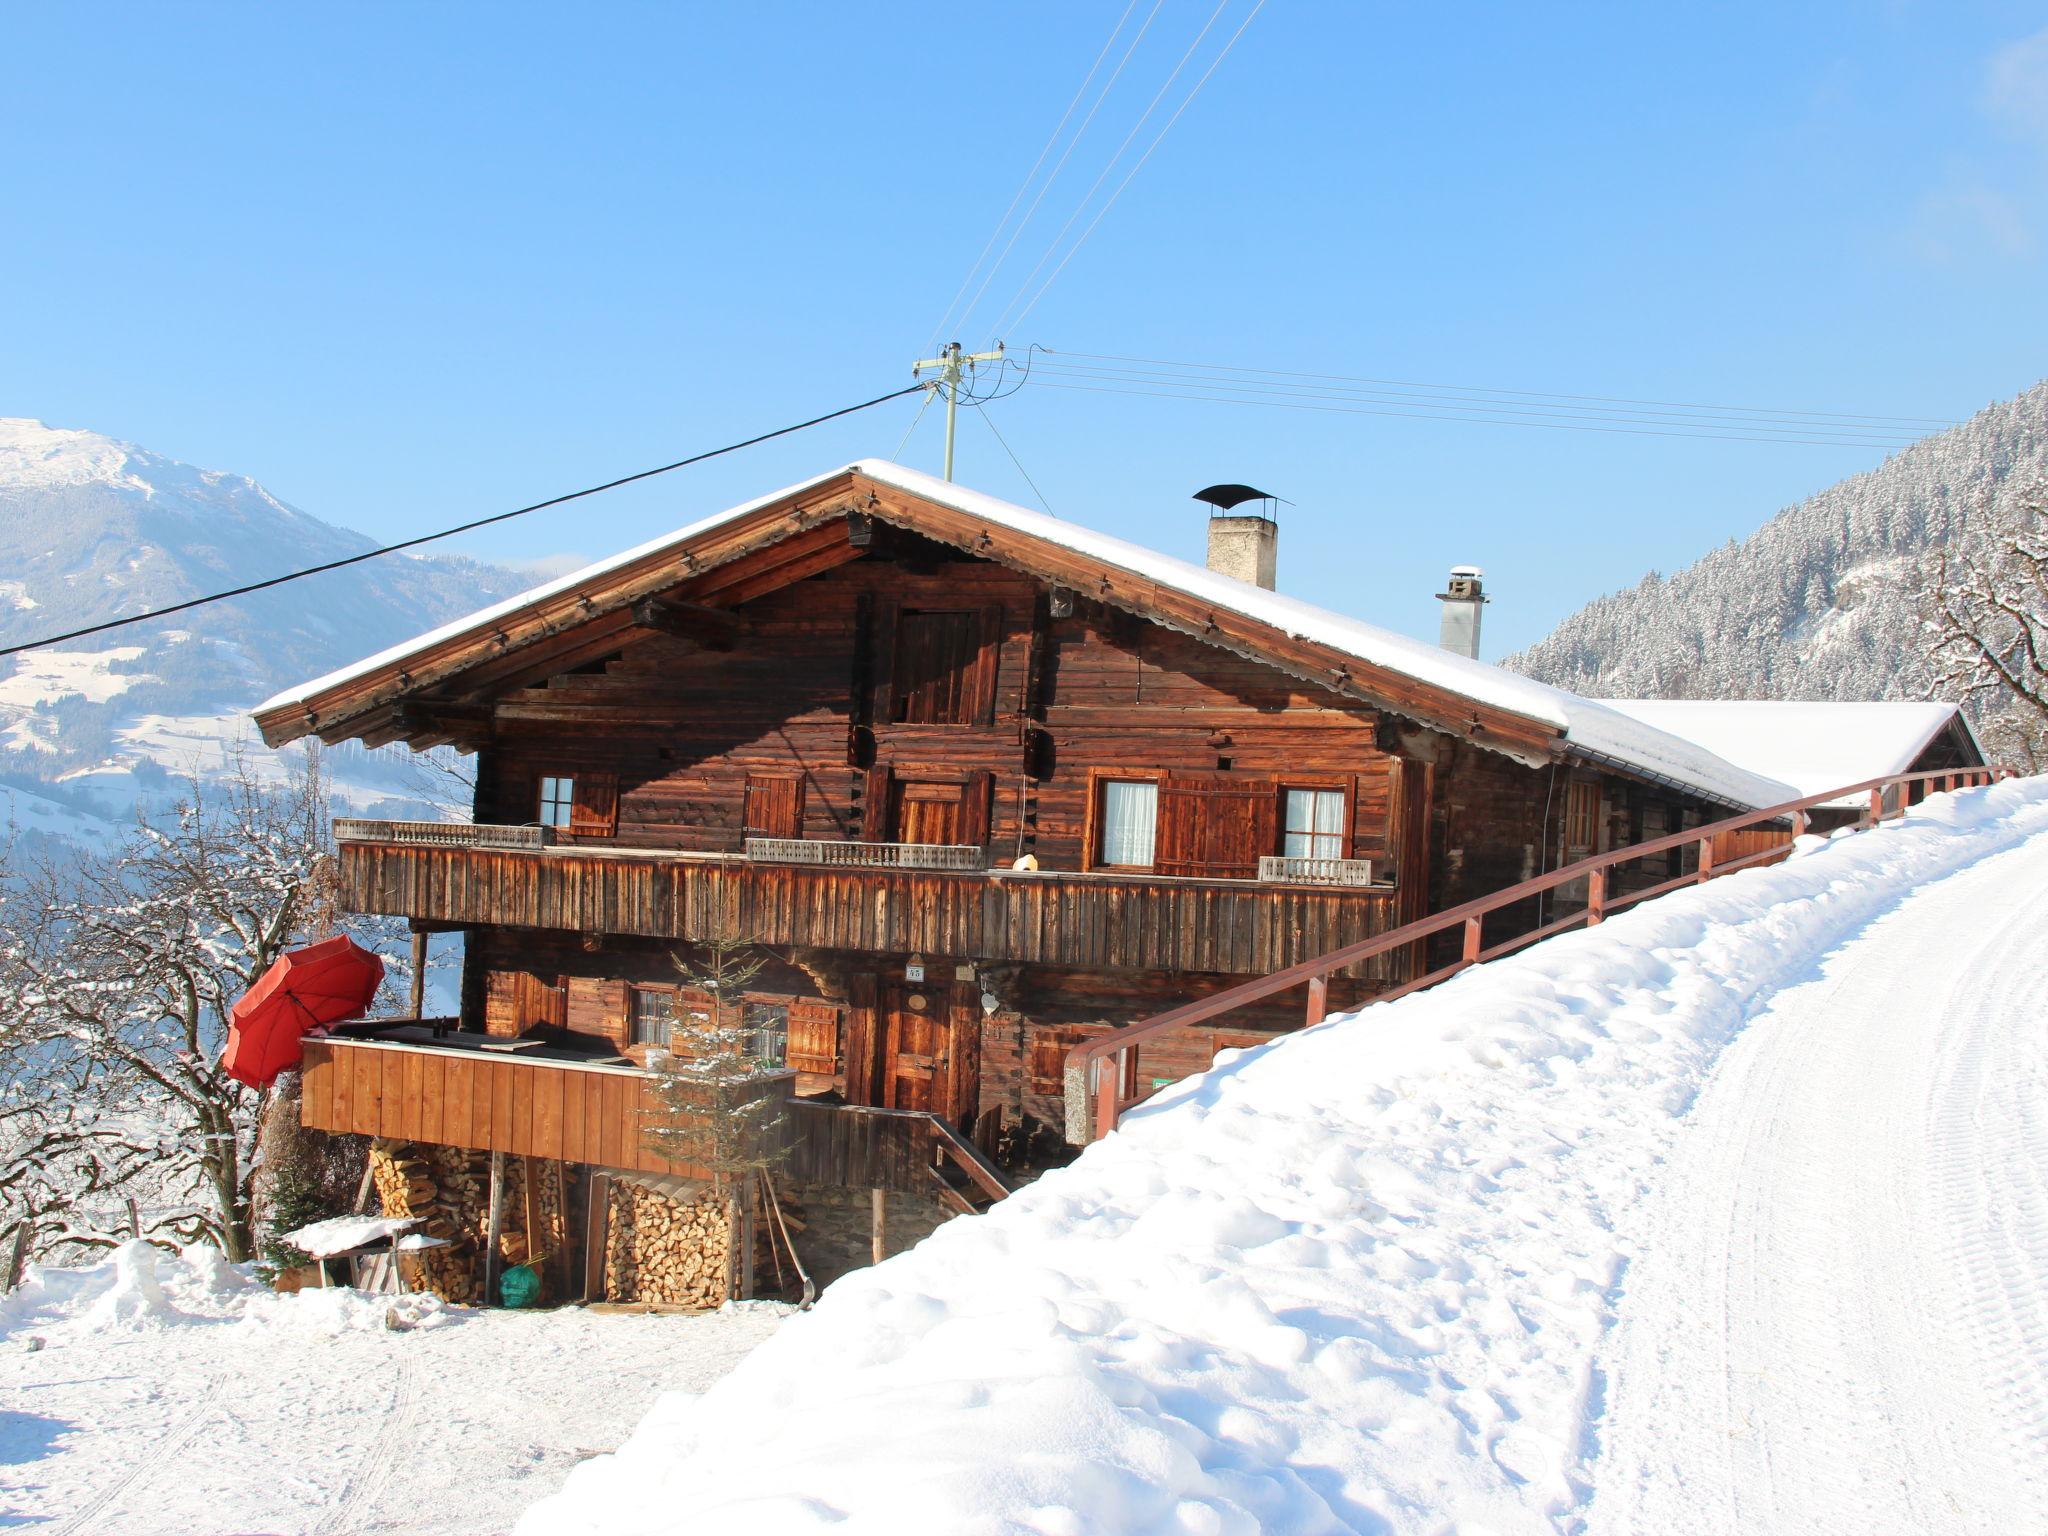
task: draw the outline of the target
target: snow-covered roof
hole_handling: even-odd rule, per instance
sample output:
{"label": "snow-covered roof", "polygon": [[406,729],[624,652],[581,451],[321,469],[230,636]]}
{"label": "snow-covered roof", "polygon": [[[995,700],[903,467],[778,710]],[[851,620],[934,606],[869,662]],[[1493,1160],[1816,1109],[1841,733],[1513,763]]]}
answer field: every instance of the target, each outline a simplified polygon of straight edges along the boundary
{"label": "snow-covered roof", "polygon": [[1407,636],[1253,585],[1125,540],[1018,506],[889,461],[868,459],[772,492],[551,581],[407,642],[272,697],[256,709],[258,716],[318,695],[564,593],[788,499],[802,496],[850,472],[999,527],[1041,540],[1192,596],[1369,665],[1548,726],[1580,754],[1729,803],[1755,808],[1794,798],[1787,785],[1724,760],[1699,744],[1618,710]]}
{"label": "snow-covered roof", "polygon": [[1801,797],[1909,769],[1914,761],[1959,715],[1956,704],[1937,702],[1703,701],[1612,699],[1601,701],[1607,707],[1660,730],[1692,741],[1721,758],[1795,787]]}

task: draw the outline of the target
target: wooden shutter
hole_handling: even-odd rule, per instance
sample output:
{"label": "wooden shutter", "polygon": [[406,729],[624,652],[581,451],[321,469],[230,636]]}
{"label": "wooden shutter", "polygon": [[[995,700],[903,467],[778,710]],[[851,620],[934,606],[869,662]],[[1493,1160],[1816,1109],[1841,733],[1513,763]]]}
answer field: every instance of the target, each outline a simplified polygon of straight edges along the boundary
{"label": "wooden shutter", "polygon": [[1170,775],[1160,782],[1155,871],[1162,875],[1210,878],[1256,878],[1259,857],[1274,852],[1278,841],[1278,791],[1271,782],[1204,775]]}
{"label": "wooden shutter", "polygon": [[960,841],[965,844],[984,845],[989,841],[993,787],[993,772],[979,769],[969,775],[962,798]]}
{"label": "wooden shutter", "polygon": [[866,770],[863,781],[861,841],[880,842],[889,841],[892,819],[891,791],[892,785],[892,771],[887,766],[877,765]]}
{"label": "wooden shutter", "polygon": [[795,1071],[830,1075],[837,1070],[839,1052],[841,1011],[838,1004],[822,1000],[795,998],[788,1002],[787,1023],[786,1064]]}
{"label": "wooden shutter", "polygon": [[783,839],[798,839],[802,834],[803,780],[796,773],[760,773],[748,772],[745,782],[744,832],[746,836]]}
{"label": "wooden shutter", "polygon": [[982,637],[978,613],[971,611],[909,611],[898,615],[893,658],[893,721],[911,724],[974,724],[978,700],[973,697]]}
{"label": "wooden shutter", "polygon": [[899,780],[894,786],[895,814],[895,840],[899,842],[947,846],[959,844],[966,840],[966,784],[956,781]]}
{"label": "wooden shutter", "polygon": [[570,831],[574,836],[613,837],[617,828],[617,780],[615,774],[586,772],[575,775]]}
{"label": "wooden shutter", "polygon": [[1089,1031],[1070,1027],[1032,1029],[1029,1051],[1028,1068],[1029,1092],[1041,1095],[1058,1095],[1064,1092],[1065,1057],[1071,1048],[1089,1037]]}
{"label": "wooden shutter", "polygon": [[1597,828],[1602,788],[1595,780],[1575,780],[1568,783],[1565,817],[1564,842],[1567,850],[1583,855],[1594,851],[1597,846]]}

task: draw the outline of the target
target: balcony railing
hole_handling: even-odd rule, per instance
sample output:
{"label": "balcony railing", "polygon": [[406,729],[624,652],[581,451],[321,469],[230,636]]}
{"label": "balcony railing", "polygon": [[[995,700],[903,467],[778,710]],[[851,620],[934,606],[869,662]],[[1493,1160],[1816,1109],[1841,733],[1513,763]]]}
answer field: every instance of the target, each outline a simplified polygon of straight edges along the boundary
{"label": "balcony railing", "polygon": [[891,868],[954,871],[978,871],[986,868],[986,852],[981,846],[809,840],[747,837],[743,846],[748,859],[768,863],[814,865],[842,868]]}
{"label": "balcony railing", "polygon": [[1306,884],[1364,888],[1373,884],[1373,864],[1372,860],[1311,857],[1262,856],[1259,861],[1258,880],[1269,883]]}
{"label": "balcony railing", "polygon": [[513,825],[336,818],[333,831],[338,842],[384,843],[402,846],[456,848],[535,848],[549,846],[551,829],[542,825]]}

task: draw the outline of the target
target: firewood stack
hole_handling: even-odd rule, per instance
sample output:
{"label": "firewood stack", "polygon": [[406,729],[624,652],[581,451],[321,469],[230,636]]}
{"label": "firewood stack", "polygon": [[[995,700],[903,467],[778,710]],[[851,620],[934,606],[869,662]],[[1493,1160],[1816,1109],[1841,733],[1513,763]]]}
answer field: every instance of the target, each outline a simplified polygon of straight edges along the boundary
{"label": "firewood stack", "polygon": [[458,1149],[377,1139],[371,1149],[372,1176],[385,1216],[419,1218],[419,1232],[449,1241],[450,1247],[433,1249],[403,1259],[408,1283],[455,1303],[481,1300],[479,1261],[488,1183],[488,1161],[479,1177],[472,1166],[472,1157]]}
{"label": "firewood stack", "polygon": [[710,1190],[687,1202],[676,1202],[654,1191],[618,1181],[612,1190],[606,1258],[606,1293],[609,1299],[709,1309],[719,1306],[724,1298],[726,1252],[730,1236],[724,1196]]}

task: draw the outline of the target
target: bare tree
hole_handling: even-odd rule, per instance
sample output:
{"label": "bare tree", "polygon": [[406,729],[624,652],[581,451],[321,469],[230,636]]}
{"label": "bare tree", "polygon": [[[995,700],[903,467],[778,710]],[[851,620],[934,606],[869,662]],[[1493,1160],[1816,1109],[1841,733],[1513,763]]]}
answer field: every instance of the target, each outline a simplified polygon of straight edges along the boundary
{"label": "bare tree", "polygon": [[253,1256],[252,1192],[257,1128],[268,1097],[227,1077],[220,1064],[231,1006],[288,947],[335,931],[328,801],[317,757],[308,754],[283,784],[267,783],[246,758],[223,776],[191,781],[168,813],[139,816],[135,830],[110,851],[40,856],[8,880],[0,968],[0,1182],[37,1225],[45,1247],[105,1243],[124,1235],[126,1198],[133,1193],[147,1209],[147,1231],[182,1241],[211,1240],[237,1261]]}
{"label": "bare tree", "polygon": [[1953,548],[1942,551],[1924,593],[1924,613],[1934,637],[1935,691],[1945,695],[1959,693],[1972,705],[1987,747],[1994,755],[2015,758],[2036,769],[2048,764],[2048,481],[2030,478],[2000,487],[1979,510]]}

